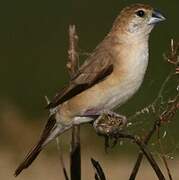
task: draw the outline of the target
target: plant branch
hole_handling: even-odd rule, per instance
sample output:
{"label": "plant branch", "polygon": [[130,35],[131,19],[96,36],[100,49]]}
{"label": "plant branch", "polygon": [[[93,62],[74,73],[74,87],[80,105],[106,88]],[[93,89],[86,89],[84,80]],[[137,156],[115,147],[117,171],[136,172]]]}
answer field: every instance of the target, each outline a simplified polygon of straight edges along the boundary
{"label": "plant branch", "polygon": [[[71,180],[81,180],[81,156],[80,137],[80,126],[78,125],[79,126],[74,126],[72,129],[72,138],[71,145],[70,162],[70,168]],[[69,28],[69,44],[68,57],[68,61],[66,66],[69,73],[71,80],[78,71],[79,65],[79,59],[77,51],[78,38],[75,25],[70,25]]]}
{"label": "plant branch", "polygon": [[92,158],[91,157],[91,162],[92,164],[95,169],[95,180],[106,180],[106,178],[103,170],[101,166],[98,161],[97,161]]}
{"label": "plant branch", "polygon": [[60,161],[62,168],[65,180],[69,180],[69,178],[64,164],[63,155],[61,152],[61,145],[57,136],[56,141],[57,145],[57,149],[59,153]]}
{"label": "plant branch", "polygon": [[141,141],[139,137],[128,134],[121,134],[117,137],[120,138],[125,138],[134,140],[134,142],[138,145],[140,149],[146,157],[152,167],[156,174],[159,180],[165,180],[165,178],[158,165],[154,159],[151,153],[149,152],[151,151],[148,151],[146,144]]}
{"label": "plant branch", "polygon": [[70,76],[70,78],[74,78],[72,77],[78,72],[79,64],[79,57],[77,51],[78,37],[76,32],[76,28],[75,25],[69,25],[69,44],[68,57],[68,61],[66,65],[68,72]]}
{"label": "plant branch", "polygon": [[171,173],[167,162],[165,153],[163,147],[160,135],[160,128],[158,128],[157,131],[157,136],[159,137],[157,137],[160,150],[161,154],[161,158],[167,171],[167,172],[169,179],[170,180],[174,179],[172,178],[172,174]]}
{"label": "plant branch", "polygon": [[70,162],[70,166],[71,180],[80,180],[81,178],[81,154],[80,137],[80,126],[74,126],[72,129],[72,138],[71,145]]}

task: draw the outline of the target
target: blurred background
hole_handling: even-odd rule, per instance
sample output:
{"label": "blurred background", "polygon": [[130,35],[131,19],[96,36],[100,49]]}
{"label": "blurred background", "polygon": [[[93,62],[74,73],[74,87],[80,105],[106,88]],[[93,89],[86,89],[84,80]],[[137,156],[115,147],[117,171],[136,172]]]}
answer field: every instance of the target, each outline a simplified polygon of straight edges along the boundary
{"label": "blurred background", "polygon": [[[135,2],[147,3],[160,10],[168,19],[156,27],[151,36],[150,41],[150,61],[144,83],[138,92],[129,102],[119,109],[120,114],[130,115],[149,104],[155,99],[161,85],[169,73],[170,69],[163,57],[164,53],[168,51],[171,37],[179,41],[178,8],[178,0],[165,1],[161,0],[142,1],[126,0],[113,0],[109,1],[101,0],[54,0],[50,1],[40,0],[36,1],[8,0],[0,2],[0,102],[0,170],[1,178],[5,180],[13,179],[14,170],[29,149],[36,141],[45,123],[48,116],[48,112],[44,108],[46,104],[44,97],[46,94],[50,99],[54,96],[58,89],[62,88],[69,78],[66,68],[68,45],[68,28],[69,24],[76,24],[79,37],[80,59],[82,62],[86,57],[85,53],[90,53],[95,47],[104,37],[110,29],[115,18],[123,7]],[[83,179],[88,180],[93,179],[93,169],[90,163],[90,158],[93,157],[101,162],[109,180],[122,179],[127,179],[131,171],[138,149],[134,144],[124,142],[112,149],[106,154],[104,150],[104,140],[96,135],[90,124],[81,127],[83,175]],[[18,179],[22,180],[41,179],[49,180],[54,179],[63,179],[57,150],[55,141],[44,151],[28,170],[24,172]],[[177,120],[179,113],[173,121],[163,128],[164,133],[166,131],[165,147],[172,173],[175,179],[179,178],[179,174],[176,170],[179,165],[179,160],[177,156],[178,147],[179,143],[178,138],[178,129],[179,123]],[[61,137],[65,162],[67,167],[69,166],[69,156],[70,131]],[[145,160],[137,179],[142,180],[145,174],[150,179],[157,178]],[[153,122],[144,118],[134,125],[135,130],[144,128],[152,125]],[[151,143],[153,147],[153,153],[158,155],[157,146],[154,139]],[[176,81],[169,85],[174,92],[176,89]]]}

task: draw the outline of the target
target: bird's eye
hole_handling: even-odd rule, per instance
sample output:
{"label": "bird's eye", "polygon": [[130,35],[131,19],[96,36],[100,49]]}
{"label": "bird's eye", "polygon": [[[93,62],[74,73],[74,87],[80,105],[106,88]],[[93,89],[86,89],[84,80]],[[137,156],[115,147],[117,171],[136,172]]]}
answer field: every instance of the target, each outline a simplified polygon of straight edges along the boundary
{"label": "bird's eye", "polygon": [[136,15],[140,17],[144,17],[145,16],[145,12],[142,10],[140,10],[136,12]]}

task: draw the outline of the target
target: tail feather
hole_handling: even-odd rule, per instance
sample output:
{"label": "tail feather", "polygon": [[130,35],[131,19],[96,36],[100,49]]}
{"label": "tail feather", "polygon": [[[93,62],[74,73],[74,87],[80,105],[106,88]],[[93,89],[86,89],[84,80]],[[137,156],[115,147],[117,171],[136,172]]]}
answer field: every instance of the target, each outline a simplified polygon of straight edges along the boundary
{"label": "tail feather", "polygon": [[28,154],[25,159],[18,167],[15,171],[14,176],[15,174],[15,177],[19,175],[23,169],[24,169],[28,168],[31,164],[36,158],[40,152],[41,152],[42,148],[40,144],[39,144],[35,146]]}
{"label": "tail feather", "polygon": [[[55,117],[52,115],[48,120],[45,127],[43,131],[40,139],[36,146],[29,152],[24,160],[18,167],[15,171],[14,175],[15,177],[19,175],[22,171],[23,170],[29,167],[36,158],[41,151],[43,147],[55,137],[58,133],[57,129],[56,132],[55,129],[56,122]],[[53,133],[55,132],[55,134]]]}

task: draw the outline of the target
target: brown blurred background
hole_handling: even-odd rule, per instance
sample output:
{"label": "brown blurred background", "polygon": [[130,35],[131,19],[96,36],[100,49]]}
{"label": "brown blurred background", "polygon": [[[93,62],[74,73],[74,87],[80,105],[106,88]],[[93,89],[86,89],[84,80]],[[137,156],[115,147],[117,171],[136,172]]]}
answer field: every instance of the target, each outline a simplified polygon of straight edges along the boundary
{"label": "brown blurred background", "polygon": [[[178,0],[165,1],[161,0],[142,1],[122,0],[113,0],[109,1],[99,0],[56,0],[50,1],[40,0],[36,1],[8,0],[0,2],[0,80],[1,84],[0,89],[0,171],[1,179],[6,180],[14,179],[13,175],[13,171],[29,149],[36,141],[47,118],[48,114],[44,109],[45,103],[44,95],[52,97],[58,89],[62,87],[68,80],[68,75],[65,66],[67,60],[68,40],[68,28],[69,24],[76,24],[79,37],[79,45],[81,54],[88,53],[101,41],[109,30],[113,21],[123,7],[132,3],[138,2],[150,4],[158,9],[167,17],[166,21],[155,28],[150,39],[150,62],[144,83],[136,95],[129,102],[119,109],[121,114],[130,115],[149,104],[154,100],[160,87],[170,70],[162,55],[167,52],[171,37],[177,40],[179,36],[178,13]],[[110,150],[107,155],[104,151],[104,140],[96,135],[90,125],[82,126],[82,163],[83,180],[93,179],[93,169],[90,163],[90,158],[93,157],[101,162],[109,180],[127,179],[131,171],[138,149],[135,145],[124,141],[122,145],[118,145],[114,148]],[[44,151],[28,170],[23,173],[18,179],[22,180],[43,179],[47,180],[56,179],[63,179],[57,150],[55,141]],[[179,163],[177,156],[179,142],[178,139],[178,129],[179,123],[177,120],[178,114],[171,123],[163,127],[163,132],[167,132],[165,143],[165,151],[169,156],[168,161],[175,179],[179,178],[177,170]],[[144,161],[143,165],[137,179],[139,180],[156,178],[148,162]],[[60,138],[62,144],[64,156],[67,168],[69,164],[69,153],[70,131]],[[135,131],[143,128],[150,127],[151,121],[146,121],[144,117],[134,127]],[[151,143],[153,152],[158,158],[157,146],[154,139]],[[85,59],[86,55],[81,55],[81,62]],[[171,84],[171,88],[175,87],[176,83]]]}

